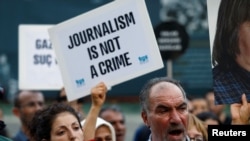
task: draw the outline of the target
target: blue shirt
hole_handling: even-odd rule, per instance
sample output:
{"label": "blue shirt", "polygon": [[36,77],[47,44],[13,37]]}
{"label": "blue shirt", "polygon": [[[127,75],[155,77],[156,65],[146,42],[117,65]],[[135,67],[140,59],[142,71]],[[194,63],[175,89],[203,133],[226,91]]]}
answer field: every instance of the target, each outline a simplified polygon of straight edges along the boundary
{"label": "blue shirt", "polygon": [[243,93],[245,93],[247,97],[247,99],[250,99],[250,72],[249,72],[237,65],[233,65],[235,66],[231,69],[229,70],[221,70],[219,66],[215,66],[212,71],[213,73],[213,85],[215,97],[215,104],[224,104],[241,103],[241,97]]}
{"label": "blue shirt", "polygon": [[22,130],[19,130],[13,139],[13,141],[29,141],[27,137],[23,132]]}

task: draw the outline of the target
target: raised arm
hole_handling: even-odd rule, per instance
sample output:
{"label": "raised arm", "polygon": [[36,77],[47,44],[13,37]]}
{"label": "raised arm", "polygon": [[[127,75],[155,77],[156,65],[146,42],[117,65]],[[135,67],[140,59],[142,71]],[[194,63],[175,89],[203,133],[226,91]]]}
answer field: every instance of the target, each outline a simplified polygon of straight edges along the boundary
{"label": "raised arm", "polygon": [[104,82],[101,82],[96,85],[96,86],[91,89],[91,95],[92,103],[88,114],[87,115],[83,128],[84,136],[84,141],[89,141],[94,139],[95,135],[95,127],[98,115],[101,108],[104,103],[106,98],[107,88]]}

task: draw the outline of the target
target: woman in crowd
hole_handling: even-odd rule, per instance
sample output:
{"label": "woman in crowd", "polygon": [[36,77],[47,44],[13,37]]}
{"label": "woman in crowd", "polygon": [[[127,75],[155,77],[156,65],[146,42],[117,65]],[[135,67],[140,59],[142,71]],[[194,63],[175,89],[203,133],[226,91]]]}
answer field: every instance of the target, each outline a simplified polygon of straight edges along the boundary
{"label": "woman in crowd", "polygon": [[208,141],[208,135],[207,130],[205,126],[201,120],[197,118],[194,114],[189,113],[188,122],[188,128],[187,132],[189,137],[191,141],[193,140],[194,141]]}
{"label": "woman in crowd", "polygon": [[92,104],[83,127],[81,126],[79,117],[76,112],[72,107],[67,104],[55,103],[40,111],[36,113],[29,127],[30,135],[32,141],[65,141],[69,140],[80,141],[90,141],[94,139],[95,135],[95,130],[96,120],[100,110],[106,98],[107,86],[102,82],[97,85],[91,89],[91,94]]}
{"label": "woman in crowd", "polygon": [[[95,141],[116,141],[115,129],[114,128],[110,123],[99,117],[98,116],[97,120],[95,132]],[[84,119],[81,123],[83,126],[85,122],[85,121]]]}

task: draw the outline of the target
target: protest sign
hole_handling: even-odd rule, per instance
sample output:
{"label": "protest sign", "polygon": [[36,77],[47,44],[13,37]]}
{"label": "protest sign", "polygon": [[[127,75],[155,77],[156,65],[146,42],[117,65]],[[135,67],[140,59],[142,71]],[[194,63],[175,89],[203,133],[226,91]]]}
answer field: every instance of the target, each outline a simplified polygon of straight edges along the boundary
{"label": "protest sign", "polygon": [[166,22],[161,22],[160,24],[156,26],[154,30],[158,45],[163,59],[169,60],[173,60],[176,59],[182,55],[187,50],[189,42],[189,36],[184,26],[179,23],[176,21],[164,21]]}
{"label": "protest sign", "polygon": [[63,84],[59,68],[55,57],[55,53],[50,42],[48,33],[48,29],[54,25],[38,25],[20,24],[19,27],[19,36],[18,34],[19,40],[19,60],[18,58],[19,64],[19,89],[45,90],[58,90],[63,87]]}
{"label": "protest sign", "polygon": [[107,86],[111,87],[120,83],[130,80],[134,78],[159,69],[163,67],[163,63],[156,40],[144,0],[116,0],[100,7],[58,24],[53,27],[49,28],[49,35],[55,51],[65,87],[68,99],[70,101],[90,94],[91,88],[101,81],[105,82]]}

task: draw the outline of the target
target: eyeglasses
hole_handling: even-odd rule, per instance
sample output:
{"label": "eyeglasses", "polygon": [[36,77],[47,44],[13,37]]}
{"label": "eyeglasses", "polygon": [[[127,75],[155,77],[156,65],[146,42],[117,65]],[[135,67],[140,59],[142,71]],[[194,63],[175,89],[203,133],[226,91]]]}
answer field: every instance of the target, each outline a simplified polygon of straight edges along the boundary
{"label": "eyeglasses", "polygon": [[198,136],[191,138],[190,136],[190,141],[203,141],[203,137],[202,136]]}

